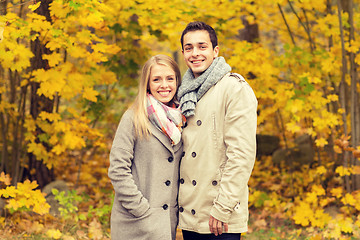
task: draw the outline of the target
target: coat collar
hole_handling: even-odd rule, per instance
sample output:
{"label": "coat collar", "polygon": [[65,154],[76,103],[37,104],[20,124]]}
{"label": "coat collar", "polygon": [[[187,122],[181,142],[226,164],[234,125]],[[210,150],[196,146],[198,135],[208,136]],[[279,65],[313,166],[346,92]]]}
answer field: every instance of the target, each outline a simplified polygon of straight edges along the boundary
{"label": "coat collar", "polygon": [[150,130],[153,135],[171,152],[173,154],[180,148],[182,143],[181,141],[177,144],[173,146],[171,143],[171,142],[167,136],[161,131],[152,124],[150,122]]}

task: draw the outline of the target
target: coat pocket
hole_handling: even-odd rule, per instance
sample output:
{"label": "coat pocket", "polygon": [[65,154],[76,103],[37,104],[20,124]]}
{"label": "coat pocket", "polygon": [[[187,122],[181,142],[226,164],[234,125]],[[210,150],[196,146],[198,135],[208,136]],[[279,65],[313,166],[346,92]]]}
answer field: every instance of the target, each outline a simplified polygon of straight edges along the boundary
{"label": "coat pocket", "polygon": [[147,238],[143,238],[146,239],[152,239],[167,240],[172,239],[171,228],[171,224],[170,211],[169,209],[165,210],[162,208],[150,208],[149,210],[150,212],[148,217],[147,217],[141,222],[141,226],[139,226],[142,230]]}

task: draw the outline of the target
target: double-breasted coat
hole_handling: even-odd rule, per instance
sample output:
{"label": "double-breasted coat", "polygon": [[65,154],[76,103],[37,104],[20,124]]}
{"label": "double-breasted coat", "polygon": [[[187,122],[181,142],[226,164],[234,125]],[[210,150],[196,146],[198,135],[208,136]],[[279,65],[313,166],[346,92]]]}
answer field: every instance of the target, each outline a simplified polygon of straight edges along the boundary
{"label": "double-breasted coat", "polygon": [[210,233],[209,224],[210,215],[219,220],[228,224],[228,233],[239,233],[247,231],[248,211],[248,181],[254,165],[256,150],[257,100],[253,91],[247,82],[239,75],[228,73],[219,82],[209,89],[197,103],[194,116],[187,118],[187,125],[182,134],[185,153],[180,166],[179,213],[179,225],[181,229],[203,233]]}
{"label": "double-breasted coat", "polygon": [[111,238],[114,240],[138,240],[164,240],[175,239],[178,220],[178,209],[177,198],[178,194],[179,162],[182,156],[182,142],[172,146],[170,141],[167,136],[150,123],[151,134],[146,138],[139,139],[135,134],[133,116],[133,110],[128,110],[124,114],[121,120],[114,138],[110,154],[110,165],[108,171],[108,175],[111,180],[115,193],[111,217]]}

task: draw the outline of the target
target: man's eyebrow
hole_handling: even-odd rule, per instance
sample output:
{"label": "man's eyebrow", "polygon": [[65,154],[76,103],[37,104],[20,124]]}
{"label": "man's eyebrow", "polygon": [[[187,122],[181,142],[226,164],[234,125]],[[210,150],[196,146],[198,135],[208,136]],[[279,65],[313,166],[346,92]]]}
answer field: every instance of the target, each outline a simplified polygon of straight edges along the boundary
{"label": "man's eyebrow", "polygon": [[[206,45],[209,43],[205,42],[198,42],[194,44],[204,45],[205,44]],[[188,44],[184,44],[184,46],[190,46],[194,45],[191,43],[186,43]]]}

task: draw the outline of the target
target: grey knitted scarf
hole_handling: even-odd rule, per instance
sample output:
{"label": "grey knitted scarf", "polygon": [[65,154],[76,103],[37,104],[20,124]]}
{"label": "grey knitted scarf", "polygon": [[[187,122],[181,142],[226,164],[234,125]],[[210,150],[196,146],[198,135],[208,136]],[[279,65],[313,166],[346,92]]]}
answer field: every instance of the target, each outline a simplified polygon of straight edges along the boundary
{"label": "grey knitted scarf", "polygon": [[182,112],[185,117],[189,117],[195,114],[195,108],[197,103],[206,92],[229,72],[231,71],[230,65],[228,65],[223,57],[216,57],[212,63],[206,71],[202,73],[199,77],[195,78],[193,73],[190,68],[186,72],[183,77],[181,85],[178,91],[178,98],[180,102],[180,107]]}

